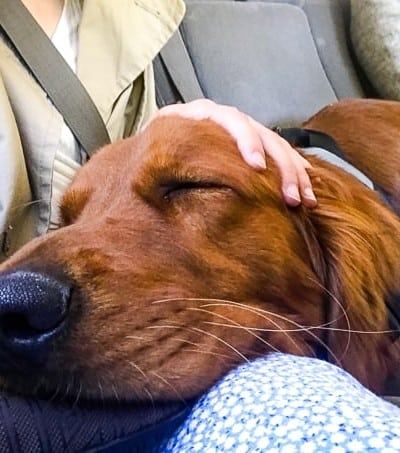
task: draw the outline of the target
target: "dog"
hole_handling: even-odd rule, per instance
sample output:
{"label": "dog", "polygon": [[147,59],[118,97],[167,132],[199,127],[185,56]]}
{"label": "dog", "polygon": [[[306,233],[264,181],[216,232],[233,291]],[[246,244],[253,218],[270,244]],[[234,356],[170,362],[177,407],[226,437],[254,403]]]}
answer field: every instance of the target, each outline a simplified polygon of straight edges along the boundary
{"label": "dog", "polygon": [[388,305],[400,292],[400,222],[398,217],[400,202],[400,104],[388,101],[348,100],[326,107],[302,126],[327,133],[335,139],[350,162],[364,172],[391,198],[392,211],[378,195],[345,171],[314,156],[306,156],[312,166],[309,172],[319,204],[314,208],[286,207],[280,192],[280,174],[271,159],[265,172],[252,170],[243,161],[231,136],[211,120],[196,121],[175,116],[157,118],[136,136],[104,147],[80,170],[63,197],[60,208],[62,227],[30,242],[0,266],[0,380],[2,388],[26,394],[49,395],[59,392],[74,398],[109,401],[153,401],[186,400],[200,395],[233,367],[273,351],[323,358],[347,370],[369,389],[382,394],[386,379],[395,372],[400,356],[399,345],[390,326]]}

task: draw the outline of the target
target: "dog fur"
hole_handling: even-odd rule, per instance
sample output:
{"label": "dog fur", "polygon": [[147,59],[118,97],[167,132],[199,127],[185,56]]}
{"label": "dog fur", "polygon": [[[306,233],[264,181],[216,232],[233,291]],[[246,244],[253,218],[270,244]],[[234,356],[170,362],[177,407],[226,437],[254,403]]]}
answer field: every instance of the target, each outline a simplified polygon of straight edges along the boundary
{"label": "dog fur", "polygon": [[[136,136],[102,148],[80,171],[61,201],[62,227],[26,245],[0,267],[3,276],[21,268],[64,280],[73,288],[66,327],[55,343],[44,366],[27,374],[3,373],[1,385],[29,394],[36,388],[49,395],[57,391],[92,399],[158,400],[187,399],[202,393],[235,365],[275,350],[312,357],[322,354],[376,392],[382,392],[386,378],[396,369],[400,356],[398,342],[393,342],[388,325],[387,298],[400,293],[400,221],[376,194],[346,172],[312,156],[307,157],[313,168],[309,171],[319,205],[314,209],[286,207],[281,196],[279,172],[270,159],[266,171],[254,171],[244,163],[231,136],[210,120],[196,121],[175,117],[161,117]],[[327,132],[335,138],[350,161],[389,194],[396,209],[400,210],[400,103],[386,101],[350,100],[328,106],[305,123],[306,127]]]}

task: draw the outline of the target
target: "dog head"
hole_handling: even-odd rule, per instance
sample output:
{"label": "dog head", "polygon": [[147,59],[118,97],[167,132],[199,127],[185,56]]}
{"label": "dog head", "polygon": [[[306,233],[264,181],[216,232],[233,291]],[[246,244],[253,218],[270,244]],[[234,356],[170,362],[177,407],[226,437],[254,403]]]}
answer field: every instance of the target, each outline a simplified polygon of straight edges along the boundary
{"label": "dog head", "polygon": [[194,397],[204,391],[236,364],[275,350],[296,354],[315,356],[321,352],[375,390],[380,388],[389,364],[389,334],[364,332],[388,330],[384,298],[399,289],[399,223],[373,195],[347,174],[313,158],[312,180],[320,204],[314,210],[286,208],[281,198],[279,173],[271,161],[266,171],[256,172],[243,162],[230,135],[214,123],[171,117],[154,120],[141,134],[101,149],[80,171],[61,202],[62,228],[30,242],[0,267],[0,354],[3,386],[30,393],[34,387],[47,394],[58,391],[93,399],[164,400]]}

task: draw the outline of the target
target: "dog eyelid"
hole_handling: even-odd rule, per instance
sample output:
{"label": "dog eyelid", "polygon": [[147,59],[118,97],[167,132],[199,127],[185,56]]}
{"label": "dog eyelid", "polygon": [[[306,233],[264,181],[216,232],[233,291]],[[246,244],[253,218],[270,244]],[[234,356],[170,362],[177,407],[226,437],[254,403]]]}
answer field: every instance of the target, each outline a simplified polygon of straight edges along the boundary
{"label": "dog eyelid", "polygon": [[225,185],[216,183],[209,182],[195,181],[176,181],[176,182],[164,186],[164,192],[163,197],[166,201],[170,201],[175,198],[179,196],[196,192],[197,193],[208,193],[211,191],[224,191],[231,190],[231,188]]}

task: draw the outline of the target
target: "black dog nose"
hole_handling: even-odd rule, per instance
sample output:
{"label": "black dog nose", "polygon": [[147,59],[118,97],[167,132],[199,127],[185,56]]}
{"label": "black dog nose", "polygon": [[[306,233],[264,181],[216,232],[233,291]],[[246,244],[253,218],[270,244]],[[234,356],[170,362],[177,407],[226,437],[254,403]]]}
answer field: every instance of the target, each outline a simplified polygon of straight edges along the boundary
{"label": "black dog nose", "polygon": [[0,369],[20,368],[21,364],[40,365],[45,361],[53,343],[64,328],[72,289],[67,285],[52,277],[38,273],[26,271],[16,271],[12,273],[0,275]]}

